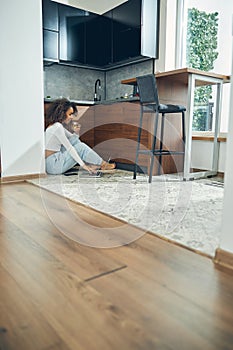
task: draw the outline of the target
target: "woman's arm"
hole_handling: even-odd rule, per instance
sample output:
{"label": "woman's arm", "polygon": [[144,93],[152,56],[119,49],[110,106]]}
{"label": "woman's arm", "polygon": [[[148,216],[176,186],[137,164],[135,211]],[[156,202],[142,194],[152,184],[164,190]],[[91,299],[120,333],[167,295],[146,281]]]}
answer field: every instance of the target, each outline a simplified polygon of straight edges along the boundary
{"label": "woman's arm", "polygon": [[64,129],[63,125],[59,123],[57,127],[55,136],[57,137],[59,141],[66,149],[74,159],[78,163],[83,167],[85,164],[78,154],[76,150],[72,145],[66,135],[66,133],[68,133],[72,135],[71,133]]}

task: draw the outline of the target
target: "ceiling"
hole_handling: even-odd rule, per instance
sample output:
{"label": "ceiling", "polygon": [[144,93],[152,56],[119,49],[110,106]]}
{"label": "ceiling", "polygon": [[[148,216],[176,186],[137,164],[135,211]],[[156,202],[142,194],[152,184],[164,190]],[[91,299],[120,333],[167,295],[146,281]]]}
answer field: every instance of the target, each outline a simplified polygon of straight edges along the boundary
{"label": "ceiling", "polygon": [[128,0],[51,0],[53,1],[61,3],[67,5],[79,8],[79,9],[83,9],[87,11],[93,12],[101,15],[102,14],[123,3],[127,1]]}

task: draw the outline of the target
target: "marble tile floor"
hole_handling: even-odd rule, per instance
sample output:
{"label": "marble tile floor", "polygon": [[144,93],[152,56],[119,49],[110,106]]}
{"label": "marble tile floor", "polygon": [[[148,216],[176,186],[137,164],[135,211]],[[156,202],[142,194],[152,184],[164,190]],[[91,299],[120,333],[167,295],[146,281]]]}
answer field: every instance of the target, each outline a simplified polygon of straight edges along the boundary
{"label": "marble tile floor", "polygon": [[134,225],[141,228],[146,232],[150,231],[155,234],[170,241],[175,242],[191,249],[209,256],[213,257],[216,249],[219,245],[221,226],[221,221],[223,201],[223,178],[218,178],[202,179],[191,181],[183,181],[179,174],[169,175],[154,176],[151,184],[148,183],[148,176],[143,174],[138,175],[136,180],[133,180],[131,172],[121,170],[117,170],[112,174],[103,174],[98,178],[92,177],[81,171],[71,176],[59,175],[48,175],[45,177],[27,181],[33,184],[58,194],[73,201],[78,202]]}

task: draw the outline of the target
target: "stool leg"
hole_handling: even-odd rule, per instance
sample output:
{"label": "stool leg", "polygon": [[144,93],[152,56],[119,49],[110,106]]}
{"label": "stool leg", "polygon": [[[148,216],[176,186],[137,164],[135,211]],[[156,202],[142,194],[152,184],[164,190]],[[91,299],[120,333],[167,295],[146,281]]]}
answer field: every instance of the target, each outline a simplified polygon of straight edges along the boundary
{"label": "stool leg", "polygon": [[158,122],[159,114],[157,110],[155,114],[154,128],[153,139],[151,151],[150,169],[149,174],[149,183],[151,183],[152,179],[153,168],[154,164],[154,153],[156,145],[157,136]]}
{"label": "stool leg", "polygon": [[185,150],[186,134],[185,127],[185,112],[182,111],[182,132],[183,148],[184,155],[183,158],[183,168],[184,170],[184,166]]}
{"label": "stool leg", "polygon": [[162,113],[161,123],[160,140],[159,157],[158,174],[159,176],[161,173],[162,157],[163,148],[163,144],[164,128],[164,121],[165,115],[166,114]]}
{"label": "stool leg", "polygon": [[140,118],[138,130],[137,140],[136,157],[135,161],[134,170],[133,179],[136,179],[137,169],[138,160],[140,145],[141,134],[142,128],[143,112],[143,107],[141,104],[140,113]]}
{"label": "stool leg", "polygon": [[186,135],[185,130],[185,114],[186,113],[182,112],[182,135],[183,143],[185,144]]}

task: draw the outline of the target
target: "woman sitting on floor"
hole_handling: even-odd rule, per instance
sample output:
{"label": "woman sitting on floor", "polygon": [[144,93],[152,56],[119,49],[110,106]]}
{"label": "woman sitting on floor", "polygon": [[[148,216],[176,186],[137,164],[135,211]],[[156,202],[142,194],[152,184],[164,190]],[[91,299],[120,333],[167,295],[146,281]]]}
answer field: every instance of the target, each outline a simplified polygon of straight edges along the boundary
{"label": "woman sitting on floor", "polygon": [[90,173],[95,173],[98,169],[103,170],[111,170],[115,168],[115,164],[110,164],[105,161],[94,151],[87,145],[80,141],[79,137],[77,134],[69,132],[62,124],[69,124],[72,119],[75,112],[73,103],[67,99],[63,98],[55,101],[48,107],[45,118],[45,152],[46,172],[49,174],[60,174],[64,173],[73,167],[78,163],[81,167]]}

